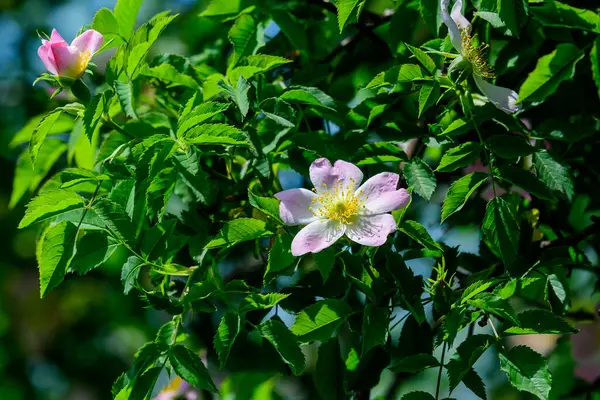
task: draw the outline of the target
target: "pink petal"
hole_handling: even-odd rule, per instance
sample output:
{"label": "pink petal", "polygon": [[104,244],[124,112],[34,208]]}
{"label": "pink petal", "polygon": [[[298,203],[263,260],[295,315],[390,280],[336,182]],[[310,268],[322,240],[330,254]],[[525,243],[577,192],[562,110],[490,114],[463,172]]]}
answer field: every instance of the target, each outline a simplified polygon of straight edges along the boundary
{"label": "pink petal", "polygon": [[305,225],[309,224],[317,219],[309,208],[312,206],[312,201],[318,196],[314,193],[306,189],[301,188],[297,189],[292,189],[280,192],[274,195],[281,201],[279,210],[281,218],[286,225]]}
{"label": "pink petal", "polygon": [[405,207],[409,202],[410,196],[405,189],[396,190],[399,179],[399,175],[394,173],[385,172],[376,175],[367,180],[355,193],[363,199],[365,207],[365,214],[381,214]]}
{"label": "pink petal", "polygon": [[85,69],[82,70],[80,64],[80,58],[81,54],[77,48],[73,46],[58,46],[52,45],[51,49],[54,56],[57,71],[57,75],[77,79]]}
{"label": "pink petal", "polygon": [[43,45],[38,48],[38,55],[46,68],[51,74],[57,75],[57,70],[53,52],[51,51],[51,47],[46,40],[47,45]]}
{"label": "pink petal", "polygon": [[300,256],[310,252],[316,253],[334,244],[345,232],[345,227],[334,220],[318,220],[311,223],[299,231],[299,232],[293,239],[291,247],[292,255],[296,256]]}
{"label": "pink petal", "polygon": [[347,225],[345,235],[353,241],[366,246],[380,246],[386,243],[388,235],[396,230],[396,222],[391,214],[379,214],[381,215],[365,216],[361,216],[357,218],[353,224]]}
{"label": "pink petal", "polygon": [[329,160],[325,158],[321,158],[314,161],[311,165],[309,171],[310,178],[315,188],[319,191],[325,189],[329,190],[337,183],[341,183],[344,188],[353,183],[354,187],[358,187],[362,181],[363,177],[363,174],[361,170],[353,164],[340,160],[336,161],[333,166],[331,164]]}
{"label": "pink petal", "polygon": [[66,45],[66,42],[61,36],[56,29],[53,29],[51,34],[50,41],[48,41],[52,44],[65,43]]}
{"label": "pink petal", "polygon": [[88,52],[89,50],[90,55],[95,53],[102,45],[104,40],[103,35],[96,31],[91,29],[84,32],[80,35],[74,39],[71,45],[76,47],[83,53]]}

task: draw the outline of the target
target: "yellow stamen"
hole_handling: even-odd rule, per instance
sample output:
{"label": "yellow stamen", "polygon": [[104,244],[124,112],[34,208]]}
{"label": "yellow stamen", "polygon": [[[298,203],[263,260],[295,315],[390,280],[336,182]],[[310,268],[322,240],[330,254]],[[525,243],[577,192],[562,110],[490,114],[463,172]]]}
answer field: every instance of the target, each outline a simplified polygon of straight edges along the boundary
{"label": "yellow stamen", "polygon": [[[343,186],[341,182],[337,182],[332,188],[328,189],[326,184],[323,184],[323,190],[317,192],[317,198],[313,200],[309,210],[313,212],[313,215],[322,218],[333,220],[346,225],[352,224],[354,218],[361,210],[365,208],[362,191],[355,195],[355,181],[351,178],[349,184]],[[338,229],[342,225],[338,225]]]}
{"label": "yellow stamen", "polygon": [[461,34],[462,50],[462,54],[465,59],[470,62],[474,74],[487,78],[495,78],[494,68],[489,65],[487,61],[487,48],[490,46],[482,42],[479,46],[476,40],[477,34],[471,37],[471,32],[469,27],[462,28],[459,24],[458,26]]}

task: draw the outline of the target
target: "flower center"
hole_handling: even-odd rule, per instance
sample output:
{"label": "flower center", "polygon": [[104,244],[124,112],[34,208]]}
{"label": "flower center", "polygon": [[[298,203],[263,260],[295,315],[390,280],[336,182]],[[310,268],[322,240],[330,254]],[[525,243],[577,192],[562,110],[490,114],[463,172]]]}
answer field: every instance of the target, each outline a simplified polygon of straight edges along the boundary
{"label": "flower center", "polygon": [[317,197],[312,200],[312,204],[308,209],[313,212],[313,216],[337,221],[341,224],[349,225],[353,223],[353,219],[361,210],[365,208],[364,200],[368,199],[368,196],[363,199],[362,195],[362,191],[355,193],[355,181],[351,178],[349,183],[345,187],[339,182],[335,184],[332,188],[328,189],[326,184],[323,184],[323,188],[320,192],[313,189],[317,193]]}
{"label": "flower center", "polygon": [[462,46],[462,56],[471,64],[473,72],[477,75],[487,78],[495,78],[494,69],[488,63],[486,59],[486,50],[490,46],[484,43],[478,44],[476,40],[478,34],[471,36],[469,27],[462,28],[459,24],[458,27],[460,31]]}
{"label": "flower center", "polygon": [[85,51],[87,52],[80,52],[78,57],[72,68],[73,73],[76,77],[80,77],[85,71],[91,59],[91,55],[90,51]]}

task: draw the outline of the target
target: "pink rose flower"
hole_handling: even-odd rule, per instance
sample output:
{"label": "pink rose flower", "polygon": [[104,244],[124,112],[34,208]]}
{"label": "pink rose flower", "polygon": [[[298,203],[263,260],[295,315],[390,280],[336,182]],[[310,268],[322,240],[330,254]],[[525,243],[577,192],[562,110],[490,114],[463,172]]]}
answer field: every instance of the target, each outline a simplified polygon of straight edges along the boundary
{"label": "pink rose flower", "polygon": [[293,239],[291,250],[294,256],[300,256],[310,252],[316,253],[330,246],[344,235],[353,241],[366,246],[380,246],[385,243],[389,234],[396,230],[396,222],[389,212],[407,206],[411,197],[405,189],[397,189],[399,174],[385,172],[375,175],[359,187],[363,179],[363,174],[358,167],[350,163],[339,160],[332,165],[329,160],[322,158],[312,162],[309,171],[310,177],[315,189],[311,191],[301,188],[282,191],[275,195],[280,201],[280,216],[287,225],[306,225]]}
{"label": "pink rose flower", "polygon": [[63,39],[55,29],[53,29],[50,40],[42,40],[42,46],[39,47],[38,54],[47,69],[51,74],[76,80],[82,76],[86,69],[94,53],[102,46],[103,40],[103,36],[98,32],[94,30],[88,30],[83,33],[74,39],[70,45]]}

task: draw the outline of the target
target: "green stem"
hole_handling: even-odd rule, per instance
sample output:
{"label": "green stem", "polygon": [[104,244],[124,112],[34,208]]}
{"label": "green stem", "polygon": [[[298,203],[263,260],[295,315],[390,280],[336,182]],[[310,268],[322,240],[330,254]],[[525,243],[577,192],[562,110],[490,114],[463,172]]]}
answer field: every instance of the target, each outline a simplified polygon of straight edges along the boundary
{"label": "green stem", "polygon": [[114,122],[109,115],[105,115],[105,124],[109,126],[113,129],[122,134],[132,139],[136,139],[136,137]]}
{"label": "green stem", "polygon": [[440,361],[439,373],[438,374],[436,389],[436,397],[435,395],[436,400],[438,400],[440,391],[441,383],[442,372],[444,364],[444,361],[447,343],[445,341],[443,344],[442,353]]}
{"label": "green stem", "polygon": [[497,197],[495,180],[493,175],[494,165],[493,157],[485,146],[484,140],[476,120],[473,110],[474,105],[470,94],[466,95],[460,95],[463,100],[463,107],[467,110],[469,118],[473,124],[476,131],[483,151],[486,156],[488,162],[489,168],[489,176],[492,183],[492,187],[494,195],[494,197]]}

